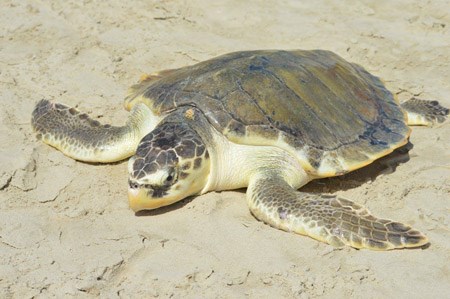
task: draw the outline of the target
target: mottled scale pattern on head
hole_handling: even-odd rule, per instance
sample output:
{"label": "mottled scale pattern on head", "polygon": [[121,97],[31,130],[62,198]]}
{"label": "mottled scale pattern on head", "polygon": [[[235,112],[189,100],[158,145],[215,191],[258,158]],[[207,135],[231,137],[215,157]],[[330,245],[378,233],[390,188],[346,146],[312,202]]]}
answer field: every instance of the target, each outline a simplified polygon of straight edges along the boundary
{"label": "mottled scale pattern on head", "polygon": [[177,175],[182,179],[196,163],[201,163],[203,158],[208,158],[205,146],[198,135],[185,123],[181,122],[172,122],[168,121],[159,125],[156,129],[143,138],[137,149],[134,160],[132,177],[138,180],[161,169],[172,169],[177,166],[183,159],[183,165],[181,165],[181,172]]}
{"label": "mottled scale pattern on head", "polygon": [[146,88],[141,89],[143,96],[138,99],[147,103],[158,113],[164,113],[180,106],[194,106],[201,110],[213,126],[232,141],[243,144],[266,145],[276,145],[298,155],[306,170],[318,176],[327,176],[339,174],[361,167],[386,154],[405,143],[410,132],[405,123],[405,115],[391,94],[377,77],[372,76],[360,66],[348,62],[331,52],[319,50],[312,51],[252,51],[232,53],[190,66],[175,70],[165,77],[149,82]]}

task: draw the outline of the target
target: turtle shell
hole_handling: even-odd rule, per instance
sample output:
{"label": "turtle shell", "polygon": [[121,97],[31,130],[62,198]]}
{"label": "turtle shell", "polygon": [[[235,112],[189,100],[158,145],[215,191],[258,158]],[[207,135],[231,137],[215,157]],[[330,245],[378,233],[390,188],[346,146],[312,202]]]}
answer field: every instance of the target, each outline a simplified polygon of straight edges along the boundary
{"label": "turtle shell", "polygon": [[391,93],[378,78],[370,74],[360,66],[346,61],[334,53],[322,50],[300,51],[264,51],[235,52],[193,65],[170,71],[154,76],[134,87],[125,102],[129,108],[137,101],[143,101],[158,114],[162,115],[181,106],[194,106],[201,110],[214,128],[235,143],[251,145],[275,145],[297,155],[305,170],[318,177],[339,175],[366,165],[406,143],[410,132],[405,120],[405,115]]}

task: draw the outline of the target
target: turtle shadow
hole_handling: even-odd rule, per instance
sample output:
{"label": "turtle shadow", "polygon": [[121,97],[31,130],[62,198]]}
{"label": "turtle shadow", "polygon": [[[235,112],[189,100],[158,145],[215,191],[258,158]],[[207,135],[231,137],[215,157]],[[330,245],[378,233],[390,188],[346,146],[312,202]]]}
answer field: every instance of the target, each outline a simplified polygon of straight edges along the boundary
{"label": "turtle shadow", "polygon": [[395,172],[397,166],[410,160],[409,151],[413,148],[413,144],[409,142],[403,146],[398,148],[388,155],[376,160],[372,163],[364,167],[344,175],[333,177],[314,180],[309,183],[300,189],[301,191],[315,193],[333,193],[339,191],[344,191],[358,187],[369,181],[374,181],[378,176],[388,174]]}
{"label": "turtle shadow", "polygon": [[152,210],[145,210],[139,211],[135,213],[135,216],[141,217],[150,216],[154,216],[163,214],[171,212],[182,208],[188,204],[195,199],[196,196],[191,196],[182,200],[167,206],[162,207]]}

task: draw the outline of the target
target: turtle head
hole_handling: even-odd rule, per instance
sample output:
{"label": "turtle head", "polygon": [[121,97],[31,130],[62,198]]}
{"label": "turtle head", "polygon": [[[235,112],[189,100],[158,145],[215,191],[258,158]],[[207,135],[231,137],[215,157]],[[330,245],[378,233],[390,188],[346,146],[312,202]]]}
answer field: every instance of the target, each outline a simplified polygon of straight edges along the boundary
{"label": "turtle head", "polygon": [[134,156],[130,159],[128,167],[129,173],[129,183],[128,196],[131,209],[135,211],[154,209],[174,203],[192,195],[197,194],[203,189],[207,182],[210,168],[209,155],[206,148],[199,135],[185,123],[165,123],[159,125],[155,130],[144,137],[141,141]]}

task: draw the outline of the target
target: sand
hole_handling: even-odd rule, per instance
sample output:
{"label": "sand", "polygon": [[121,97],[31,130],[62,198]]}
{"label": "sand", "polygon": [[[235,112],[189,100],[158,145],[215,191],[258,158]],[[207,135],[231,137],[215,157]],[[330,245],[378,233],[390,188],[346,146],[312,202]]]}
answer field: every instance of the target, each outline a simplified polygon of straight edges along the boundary
{"label": "sand", "polygon": [[127,163],[92,165],[74,161],[36,139],[30,125],[31,112],[36,102],[44,98],[76,106],[103,123],[124,124],[127,114],[122,105],[126,89],[144,73],[184,66],[232,51],[252,49],[327,49],[363,66],[385,80],[387,86],[403,101],[413,96],[437,100],[450,108],[450,3],[446,1],[242,1],[238,0],[222,1],[60,1],[2,0],[0,8],[0,298],[107,298],[442,298],[450,296],[450,129],[449,122],[433,128],[415,127],[411,139],[413,146],[407,159],[389,171],[380,163],[343,177],[312,182],[304,189],[313,192],[331,192],[365,205],[376,215],[405,222],[424,232],[432,242],[428,249],[378,252],[348,248],[338,249],[311,239],[273,229],[252,217],[246,206],[245,190],[210,193],[138,217],[127,206]]}

